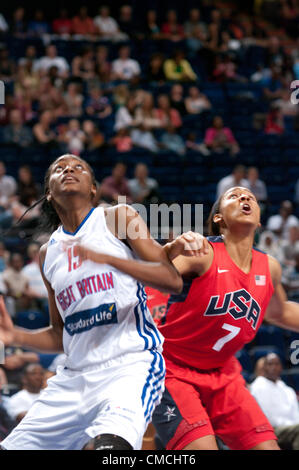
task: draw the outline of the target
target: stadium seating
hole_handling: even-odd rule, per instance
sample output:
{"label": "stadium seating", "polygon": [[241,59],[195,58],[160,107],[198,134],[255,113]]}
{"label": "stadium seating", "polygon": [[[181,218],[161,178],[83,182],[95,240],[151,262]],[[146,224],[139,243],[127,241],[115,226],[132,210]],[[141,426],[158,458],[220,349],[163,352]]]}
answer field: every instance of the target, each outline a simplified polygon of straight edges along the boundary
{"label": "stadium seating", "polygon": [[15,324],[20,327],[28,329],[35,329],[42,328],[48,326],[49,322],[48,319],[45,314],[39,311],[32,311],[24,310],[26,311],[21,311],[17,313],[15,320]]}

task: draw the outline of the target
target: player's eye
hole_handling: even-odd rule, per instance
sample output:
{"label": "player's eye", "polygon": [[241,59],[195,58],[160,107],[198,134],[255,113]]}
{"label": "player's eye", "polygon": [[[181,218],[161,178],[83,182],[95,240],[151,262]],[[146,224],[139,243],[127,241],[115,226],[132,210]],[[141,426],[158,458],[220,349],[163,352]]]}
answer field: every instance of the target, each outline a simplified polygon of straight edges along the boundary
{"label": "player's eye", "polygon": [[59,165],[55,167],[55,172],[59,173],[60,172],[64,169],[63,168],[61,165]]}
{"label": "player's eye", "polygon": [[83,170],[83,166],[81,164],[77,164],[75,167],[76,169]]}

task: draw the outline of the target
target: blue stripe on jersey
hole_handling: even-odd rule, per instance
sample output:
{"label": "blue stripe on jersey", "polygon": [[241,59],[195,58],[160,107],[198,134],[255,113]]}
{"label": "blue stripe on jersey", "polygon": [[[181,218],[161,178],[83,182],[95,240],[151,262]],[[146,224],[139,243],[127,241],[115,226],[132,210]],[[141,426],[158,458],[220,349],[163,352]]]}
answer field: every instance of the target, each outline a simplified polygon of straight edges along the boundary
{"label": "blue stripe on jersey", "polygon": [[[164,361],[162,355],[158,352],[153,350],[149,352],[153,355],[153,360],[150,367],[148,376],[144,386],[141,398],[143,407],[146,407],[144,413],[146,421],[150,421],[152,411],[154,407],[154,403],[159,399],[159,392],[162,388],[163,380],[165,376],[165,370]],[[147,399],[147,403],[145,403],[146,395],[149,390],[149,395]],[[159,359],[158,370],[156,364]]]}
{"label": "blue stripe on jersey", "polygon": [[224,241],[221,235],[219,236],[209,236],[208,235],[207,240],[214,243],[223,243]]}
{"label": "blue stripe on jersey", "polygon": [[[224,243],[222,236],[209,236],[208,235],[207,240],[214,243],[219,243],[223,242]],[[261,250],[255,246],[253,246],[253,248],[254,250],[264,254],[268,254],[262,250]]]}
{"label": "blue stripe on jersey", "polygon": [[149,397],[144,415],[145,415],[146,421],[149,421],[151,417],[155,404],[156,401],[159,400],[159,393],[162,389],[162,386],[164,382],[165,372],[166,374],[164,362],[162,355],[160,353],[156,352],[155,353],[151,351],[152,354],[157,354],[159,358],[159,370],[153,374],[153,380],[155,377],[155,379],[152,384],[152,390]]}
{"label": "blue stripe on jersey", "polygon": [[[144,350],[148,349],[157,348],[157,342],[152,330],[156,333],[156,328],[148,322],[146,318],[146,314],[147,308],[146,301],[142,293],[144,287],[139,283],[137,283],[137,293],[136,293],[139,303],[135,306],[134,311],[136,322],[137,330],[139,334],[143,339],[145,343],[145,347]],[[161,342],[159,337],[159,343]]]}
{"label": "blue stripe on jersey", "polygon": [[[135,307],[134,309],[134,313],[136,321],[136,325],[137,331],[140,337],[142,337],[145,343],[145,345],[144,350],[149,349],[148,346],[149,345],[148,338],[143,334],[141,330],[141,326],[140,315],[138,310],[139,306],[139,302]],[[139,287],[138,285],[137,296],[137,297],[139,301],[138,293]]]}
{"label": "blue stripe on jersey", "polygon": [[[161,346],[162,341],[156,326],[151,321],[152,318],[147,306],[147,295],[143,286],[141,286],[141,295],[143,299],[143,302],[141,307],[143,312],[144,317],[146,326],[151,330],[156,337],[159,346],[160,344]],[[147,312],[149,316],[149,320],[147,317]]]}
{"label": "blue stripe on jersey", "polygon": [[63,226],[62,227],[63,232],[69,235],[73,235],[72,236],[76,235],[81,228],[90,216],[94,210],[95,208],[93,207],[88,213],[77,228],[74,232],[69,232],[65,230]]}

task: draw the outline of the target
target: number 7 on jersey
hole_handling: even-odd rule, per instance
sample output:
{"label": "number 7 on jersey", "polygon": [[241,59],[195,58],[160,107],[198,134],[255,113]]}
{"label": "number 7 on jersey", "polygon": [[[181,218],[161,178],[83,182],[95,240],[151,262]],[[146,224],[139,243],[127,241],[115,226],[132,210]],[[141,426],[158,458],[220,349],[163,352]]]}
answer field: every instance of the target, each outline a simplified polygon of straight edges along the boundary
{"label": "number 7 on jersey", "polygon": [[230,332],[216,341],[212,348],[213,349],[218,352],[222,349],[225,344],[230,341],[236,336],[237,336],[240,331],[240,328],[226,323],[224,323],[221,328]]}

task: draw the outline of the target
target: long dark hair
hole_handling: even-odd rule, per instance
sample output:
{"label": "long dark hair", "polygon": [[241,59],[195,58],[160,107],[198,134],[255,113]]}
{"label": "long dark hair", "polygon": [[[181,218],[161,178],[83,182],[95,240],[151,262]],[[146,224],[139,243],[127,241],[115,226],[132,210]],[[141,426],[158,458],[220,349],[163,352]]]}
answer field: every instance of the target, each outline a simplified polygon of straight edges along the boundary
{"label": "long dark hair", "polygon": [[223,195],[221,195],[216,201],[213,205],[208,218],[208,232],[210,236],[217,236],[221,235],[219,223],[215,223],[213,219],[215,215],[221,212],[220,209]]}
{"label": "long dark hair", "polygon": [[61,224],[60,219],[51,201],[47,201],[47,197],[49,190],[49,181],[53,167],[60,158],[65,157],[71,157],[75,158],[80,161],[86,165],[90,173],[92,180],[92,184],[96,185],[96,181],[94,172],[90,165],[86,161],[80,157],[75,155],[69,154],[64,155],[60,156],[52,162],[47,171],[45,175],[44,182],[44,193],[42,197],[28,208],[17,221],[15,225],[18,225],[26,214],[35,207],[41,203],[41,214],[39,223],[38,228],[38,232],[52,232],[56,230]]}

